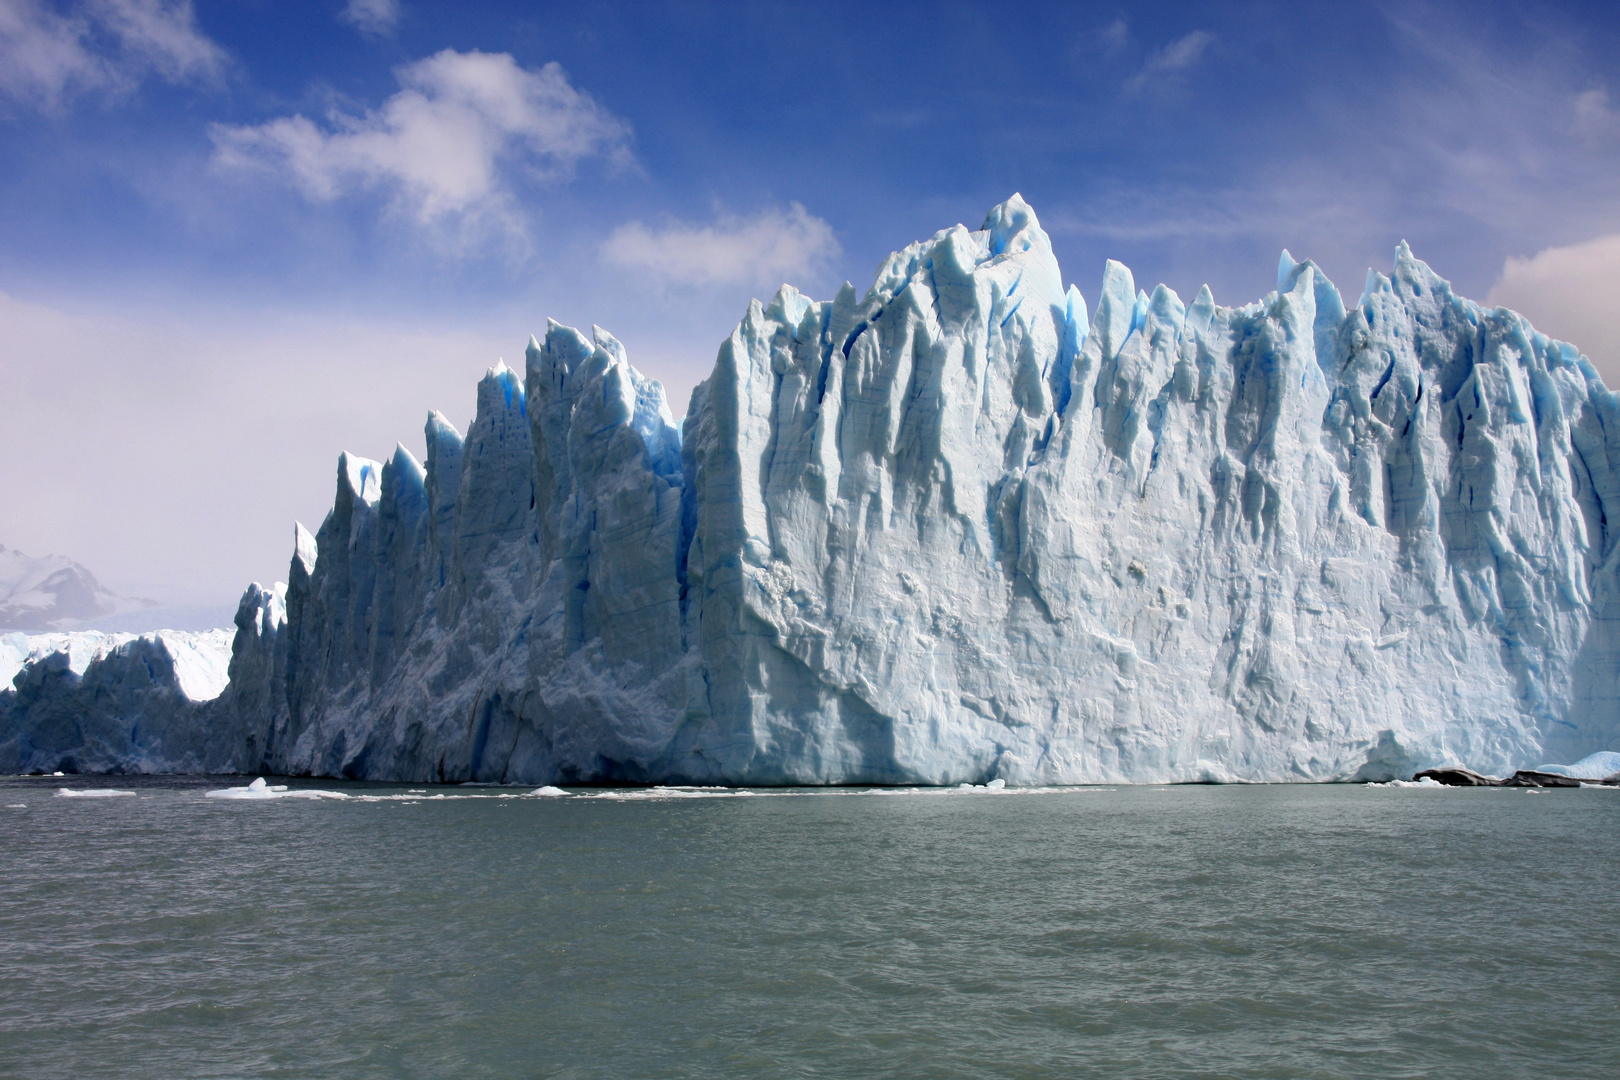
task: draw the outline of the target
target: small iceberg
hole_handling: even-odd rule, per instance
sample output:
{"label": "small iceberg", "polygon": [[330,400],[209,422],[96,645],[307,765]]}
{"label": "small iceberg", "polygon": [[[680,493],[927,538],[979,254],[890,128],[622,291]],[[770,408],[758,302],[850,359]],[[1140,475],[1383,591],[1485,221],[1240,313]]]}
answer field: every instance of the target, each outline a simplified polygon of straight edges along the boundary
{"label": "small iceberg", "polygon": [[558,787],[550,785],[544,785],[526,793],[530,796],[550,797],[555,796],[563,796],[567,793],[562,789]]}
{"label": "small iceberg", "polygon": [[113,789],[91,789],[77,790],[63,787],[58,789],[56,793],[57,797],[72,798],[103,798],[129,796],[136,796],[136,791]]}
{"label": "small iceberg", "polygon": [[343,793],[314,790],[289,790],[286,785],[268,785],[262,776],[244,787],[234,787],[210,791],[205,794],[208,799],[235,800],[262,800],[286,798],[299,798],[310,799],[333,798],[341,799],[349,797]]}

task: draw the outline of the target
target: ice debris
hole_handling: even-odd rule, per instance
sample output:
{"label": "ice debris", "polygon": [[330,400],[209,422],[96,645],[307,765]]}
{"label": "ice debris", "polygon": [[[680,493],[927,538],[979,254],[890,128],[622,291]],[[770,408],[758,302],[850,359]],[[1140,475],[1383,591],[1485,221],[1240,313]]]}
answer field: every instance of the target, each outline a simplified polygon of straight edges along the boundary
{"label": "ice debris", "polygon": [[206,791],[205,797],[210,799],[225,800],[264,800],[288,798],[305,799],[346,798],[343,793],[309,789],[291,789],[286,785],[269,785],[261,776],[245,786]]}
{"label": "ice debris", "polygon": [[1129,269],[1110,261],[1093,304],[1065,282],[1033,209],[1014,195],[973,231],[959,224],[889,256],[869,289],[817,302],[788,286],[748,307],[680,421],[610,333],[549,324],[517,373],[499,364],[478,385],[476,416],[464,436],[437,412],[427,417],[425,462],[399,448],[383,463],[342,455],[333,508],[315,533],[298,526],[286,586],[249,588],[237,616],[228,689],[206,702],[129,659],[30,661],[0,704],[0,769],[259,771],[415,782],[951,785],[1001,780],[1014,787],[1102,782],[1392,780],[1438,765],[1497,775],[1620,746],[1620,402],[1576,348],[1541,335],[1519,314],[1466,301],[1404,245],[1351,306],[1314,263],[1283,256],[1276,291],[1240,308],[1137,286]]}

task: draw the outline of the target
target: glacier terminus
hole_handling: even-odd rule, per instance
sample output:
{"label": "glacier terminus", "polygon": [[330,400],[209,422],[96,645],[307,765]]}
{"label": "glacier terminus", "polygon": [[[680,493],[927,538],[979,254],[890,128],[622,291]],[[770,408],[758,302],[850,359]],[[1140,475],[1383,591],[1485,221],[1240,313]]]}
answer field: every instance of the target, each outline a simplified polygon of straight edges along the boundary
{"label": "glacier terminus", "polygon": [[436,412],[427,419],[425,463],[399,447],[385,463],[342,455],[333,509],[314,535],[299,525],[287,581],[243,596],[224,682],[195,676],[213,662],[180,634],[111,642],[93,655],[13,642],[15,683],[0,696],[0,770],[255,772],[419,781],[897,784],[1387,780],[1445,764],[1491,774],[1620,748],[1620,403],[1577,349],[1536,332],[1519,314],[1466,301],[1402,244],[1390,276],[1372,272],[1353,304],[1313,264],[1282,255],[1276,292],[1240,308],[1136,287],[1129,269],[1110,261],[1093,304],[1067,286],[1033,210],[1014,195],[973,231],[959,225],[889,256],[868,291],[816,302],[789,287],[749,307],[677,425],[659,384],[640,375],[611,334],[550,324],[518,373],[500,364],[479,383],[476,416],[465,436]]}

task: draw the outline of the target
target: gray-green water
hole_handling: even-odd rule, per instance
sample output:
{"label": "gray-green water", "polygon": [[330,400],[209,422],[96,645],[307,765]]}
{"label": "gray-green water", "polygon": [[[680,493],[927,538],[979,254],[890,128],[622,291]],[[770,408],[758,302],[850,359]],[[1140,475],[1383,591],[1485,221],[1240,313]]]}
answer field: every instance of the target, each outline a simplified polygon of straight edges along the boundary
{"label": "gray-green water", "polygon": [[[1608,1076],[1620,1065],[1620,791],[1421,790],[1332,786],[1093,789],[1048,794],[807,792],[724,798],[538,798],[220,803],[202,798],[206,782],[0,780],[0,1074],[19,1077],[1207,1077]],[[73,800],[52,794],[60,784],[137,789],[136,797]],[[350,794],[401,794],[401,787],[342,785]]]}

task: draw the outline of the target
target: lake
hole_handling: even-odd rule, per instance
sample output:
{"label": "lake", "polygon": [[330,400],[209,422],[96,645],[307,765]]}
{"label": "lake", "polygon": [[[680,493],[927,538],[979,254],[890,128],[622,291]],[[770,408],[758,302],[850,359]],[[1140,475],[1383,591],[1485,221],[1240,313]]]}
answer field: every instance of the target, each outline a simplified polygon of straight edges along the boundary
{"label": "lake", "polygon": [[[1608,1076],[1620,1060],[1620,790],[1442,789],[1340,785],[1144,787],[985,791],[804,789],[747,792],[579,789],[555,798],[497,789],[280,781],[349,797],[219,802],[203,793],[244,779],[69,777],[0,779],[0,1074],[21,1077],[1253,1077]],[[59,797],[60,786],[135,791],[107,798]]]}

